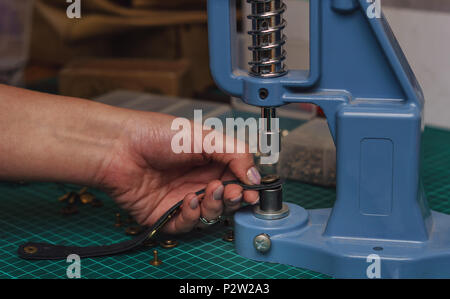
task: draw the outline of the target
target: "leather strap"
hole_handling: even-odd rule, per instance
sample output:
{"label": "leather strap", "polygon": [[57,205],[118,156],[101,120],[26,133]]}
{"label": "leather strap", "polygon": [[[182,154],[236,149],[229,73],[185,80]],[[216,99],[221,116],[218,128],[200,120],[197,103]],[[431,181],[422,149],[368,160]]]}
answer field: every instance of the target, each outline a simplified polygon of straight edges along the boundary
{"label": "leather strap", "polygon": [[[54,245],[46,243],[37,243],[31,242],[21,245],[18,249],[18,253],[19,257],[29,260],[54,260],[65,259],[71,254],[76,254],[83,258],[106,256],[118,254],[130,251],[138,248],[146,241],[154,237],[155,234],[175,215],[182,205],[183,201],[181,200],[167,211],[164,215],[161,216],[157,222],[146,230],[141,234],[133,239],[110,245],[81,247]],[[244,190],[253,190],[257,191],[261,190],[277,188],[284,183],[280,180],[271,184],[257,185],[246,185],[239,181],[235,180],[223,182],[223,185],[237,184],[243,187]],[[196,195],[200,195],[205,193],[205,188],[196,192]]]}

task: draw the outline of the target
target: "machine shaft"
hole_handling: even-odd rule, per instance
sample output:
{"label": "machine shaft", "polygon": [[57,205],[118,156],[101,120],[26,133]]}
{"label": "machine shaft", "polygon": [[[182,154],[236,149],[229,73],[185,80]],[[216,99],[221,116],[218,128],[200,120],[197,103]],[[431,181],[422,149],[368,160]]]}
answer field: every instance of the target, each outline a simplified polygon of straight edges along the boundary
{"label": "machine shaft", "polygon": [[[283,17],[286,7],[282,0],[247,0],[251,5],[251,14],[247,17],[251,20],[252,28],[248,33],[252,36],[252,44],[249,48],[252,52],[252,61],[249,62],[250,68],[249,74],[254,77],[265,78],[272,78],[285,75],[287,72],[285,64],[286,54],[284,47],[286,40],[283,30],[286,26],[286,22]],[[279,126],[275,127],[273,122],[276,117],[276,108],[272,107],[263,107],[261,111],[261,117],[264,121],[260,130],[259,140],[260,156],[278,155],[280,150],[280,130]],[[267,219],[277,219],[285,217],[288,213],[288,209],[282,204],[282,188],[260,191],[260,204],[255,210],[255,215],[260,218]],[[279,180],[277,173],[276,166],[278,159],[269,164],[260,164],[260,169],[263,174],[269,174],[269,180]],[[268,91],[264,89],[260,90],[260,98],[265,99],[268,95]]]}
{"label": "machine shaft", "polygon": [[252,44],[249,48],[252,52],[253,56],[253,60],[249,63],[250,67],[250,75],[255,77],[270,78],[281,76],[287,73],[285,64],[286,54],[284,47],[286,40],[283,30],[286,26],[286,22],[283,17],[286,7],[282,0],[247,0],[251,5],[251,14],[247,17],[251,20],[252,28],[248,33],[252,36]]}

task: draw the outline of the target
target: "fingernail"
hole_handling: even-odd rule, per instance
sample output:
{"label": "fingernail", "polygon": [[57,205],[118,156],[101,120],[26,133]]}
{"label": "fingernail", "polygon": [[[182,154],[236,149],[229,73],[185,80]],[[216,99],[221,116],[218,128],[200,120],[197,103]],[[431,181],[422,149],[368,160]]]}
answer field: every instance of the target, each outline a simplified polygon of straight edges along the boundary
{"label": "fingernail", "polygon": [[224,186],[222,185],[216,189],[213,193],[213,199],[216,200],[222,200],[223,196],[224,188]]}
{"label": "fingernail", "polygon": [[261,182],[261,177],[256,167],[253,167],[249,169],[247,173],[247,176],[251,183],[255,185],[259,185]]}
{"label": "fingernail", "polygon": [[196,197],[192,199],[190,203],[191,210],[192,209],[194,210],[198,208],[199,202],[197,197]]}
{"label": "fingernail", "polygon": [[260,197],[258,196],[257,200],[252,204],[255,205],[259,203],[260,201]]}
{"label": "fingernail", "polygon": [[241,201],[242,197],[242,195],[239,196],[235,198],[229,200],[231,201],[229,202],[236,203],[238,202]]}

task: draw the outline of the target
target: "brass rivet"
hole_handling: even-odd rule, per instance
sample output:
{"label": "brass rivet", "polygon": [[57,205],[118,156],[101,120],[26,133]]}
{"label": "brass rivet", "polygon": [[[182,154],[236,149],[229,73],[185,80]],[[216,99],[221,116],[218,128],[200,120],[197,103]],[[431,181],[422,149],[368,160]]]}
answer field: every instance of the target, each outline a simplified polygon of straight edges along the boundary
{"label": "brass rivet", "polygon": [[158,252],[159,251],[155,250],[152,252],[154,253],[154,257],[152,261],[150,261],[150,264],[154,266],[158,266],[162,264],[162,262],[163,261],[159,260],[158,256]]}
{"label": "brass rivet", "polygon": [[93,194],[86,192],[80,195],[80,199],[83,204],[88,204],[92,203],[95,198],[95,196]]}
{"label": "brass rivet", "polygon": [[126,228],[125,232],[127,235],[131,235],[132,236],[137,235],[142,232],[142,228],[139,226],[131,226],[127,228]]}
{"label": "brass rivet", "polygon": [[152,239],[147,239],[147,240],[143,242],[143,246],[148,247],[154,247],[158,244],[156,240]]}
{"label": "brass rivet", "polygon": [[67,193],[57,199],[59,200],[57,201],[64,202],[70,197],[68,196],[72,196],[71,195],[70,191],[69,193]]}
{"label": "brass rivet", "polygon": [[34,246],[25,246],[27,247],[23,247],[25,248],[23,249],[25,253],[30,254],[34,254],[38,252],[38,248]]}
{"label": "brass rivet", "polygon": [[121,215],[120,213],[115,213],[116,220],[115,225],[115,227],[120,227],[122,226]]}
{"label": "brass rivet", "polygon": [[277,175],[273,174],[272,175],[268,175],[262,178],[261,181],[262,184],[269,184],[274,183],[280,179],[281,178]]}
{"label": "brass rivet", "polygon": [[174,248],[174,247],[178,246],[178,242],[177,241],[168,239],[169,240],[165,240],[160,243],[160,245],[161,247],[166,249],[170,248]]}
{"label": "brass rivet", "polygon": [[77,193],[73,192],[72,191],[69,197],[68,196],[67,202],[72,205],[77,204],[79,201],[80,203],[80,197]]}
{"label": "brass rivet", "polygon": [[234,240],[234,232],[233,230],[229,230],[223,237],[222,239],[227,242],[233,242]]}

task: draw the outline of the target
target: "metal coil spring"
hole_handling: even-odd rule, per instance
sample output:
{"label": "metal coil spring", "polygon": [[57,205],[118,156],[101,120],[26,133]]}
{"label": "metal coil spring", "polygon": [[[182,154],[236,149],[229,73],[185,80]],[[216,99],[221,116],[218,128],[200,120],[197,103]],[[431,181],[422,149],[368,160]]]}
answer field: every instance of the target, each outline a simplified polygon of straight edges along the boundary
{"label": "metal coil spring", "polygon": [[283,30],[286,26],[286,22],[283,17],[286,7],[282,0],[247,0],[251,5],[251,13],[248,17],[252,22],[252,29],[248,32],[252,37],[252,46],[248,48],[253,52],[253,60],[249,62],[250,68],[250,75],[257,77],[271,78],[281,76],[287,73],[286,67],[284,62],[286,58],[286,51],[283,49],[286,42],[286,37],[283,33]]}

